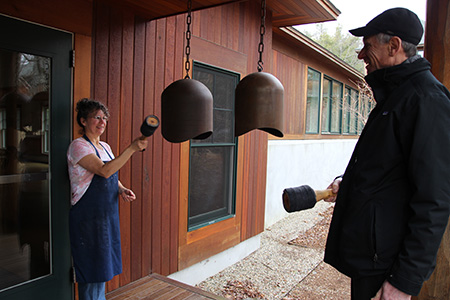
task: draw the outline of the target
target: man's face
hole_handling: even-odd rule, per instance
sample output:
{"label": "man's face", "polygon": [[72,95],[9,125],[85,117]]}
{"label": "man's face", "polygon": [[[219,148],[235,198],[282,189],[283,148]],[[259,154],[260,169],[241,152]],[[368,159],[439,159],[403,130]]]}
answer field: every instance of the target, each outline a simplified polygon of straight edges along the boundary
{"label": "man's face", "polygon": [[392,65],[390,61],[389,50],[389,43],[381,44],[378,40],[376,36],[371,36],[367,37],[364,37],[363,41],[364,43],[364,47],[358,55],[358,58],[364,60],[366,65],[366,69],[368,74],[376,70],[388,67]]}

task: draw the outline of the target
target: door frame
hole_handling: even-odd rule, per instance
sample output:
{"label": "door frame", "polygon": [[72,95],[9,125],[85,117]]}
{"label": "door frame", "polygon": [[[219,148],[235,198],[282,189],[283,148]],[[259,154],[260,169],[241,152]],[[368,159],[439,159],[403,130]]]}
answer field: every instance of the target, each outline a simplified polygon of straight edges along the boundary
{"label": "door frame", "polygon": [[50,153],[49,160],[51,223],[50,229],[52,266],[50,275],[26,282],[0,292],[0,299],[20,300],[35,299],[53,299],[68,300],[73,298],[73,287],[71,277],[71,259],[68,226],[68,214],[70,207],[70,185],[67,170],[66,151],[72,139],[72,77],[71,55],[73,47],[73,34],[71,33],[0,15],[0,48],[48,57],[51,59],[50,114]]}

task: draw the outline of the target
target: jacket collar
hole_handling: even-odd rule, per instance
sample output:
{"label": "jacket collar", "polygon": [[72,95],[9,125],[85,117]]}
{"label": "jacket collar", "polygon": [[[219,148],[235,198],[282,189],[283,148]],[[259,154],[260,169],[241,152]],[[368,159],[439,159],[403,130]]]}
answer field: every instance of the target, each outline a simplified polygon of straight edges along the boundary
{"label": "jacket collar", "polygon": [[366,81],[372,89],[377,104],[383,102],[391,94],[393,90],[397,88],[413,75],[419,72],[431,69],[431,65],[426,59],[416,55],[416,56],[409,58],[402,63],[398,65],[387,68],[377,70],[369,74],[365,78]]}

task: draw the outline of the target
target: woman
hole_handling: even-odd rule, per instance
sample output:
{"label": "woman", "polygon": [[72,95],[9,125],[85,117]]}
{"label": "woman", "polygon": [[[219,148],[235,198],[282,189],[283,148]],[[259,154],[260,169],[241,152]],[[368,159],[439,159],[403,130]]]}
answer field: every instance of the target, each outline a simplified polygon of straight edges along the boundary
{"label": "woman", "polygon": [[70,236],[73,261],[80,300],[105,299],[105,283],[122,272],[119,223],[118,202],[119,193],[126,202],[133,201],[136,197],[133,191],[123,186],[118,179],[118,170],[127,162],[134,152],[144,150],[147,146],[147,140],[138,139],[134,140],[116,159],[107,143],[100,141],[100,137],[105,130],[109,116],[108,109],[100,102],[88,99],[82,99],[77,104],[77,122],[80,126],[83,136],[74,140],[69,147],[67,155],[72,194],[70,216]]}

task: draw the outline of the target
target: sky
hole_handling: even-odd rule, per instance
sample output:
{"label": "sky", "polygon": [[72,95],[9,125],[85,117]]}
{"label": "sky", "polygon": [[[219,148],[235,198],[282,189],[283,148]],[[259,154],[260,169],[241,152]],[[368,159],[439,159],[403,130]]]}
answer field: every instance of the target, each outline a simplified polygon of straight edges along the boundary
{"label": "sky", "polygon": [[[325,23],[329,33],[333,33],[335,27],[339,24],[343,26],[343,32],[348,32],[348,30],[364,26],[372,19],[379,14],[388,9],[396,7],[405,7],[416,13],[420,19],[424,21],[426,16],[426,0],[330,0],[330,2],[342,12],[338,17],[336,21],[330,21]],[[299,26],[299,30],[302,30],[303,26],[308,31],[313,32],[315,25],[307,25]]]}

